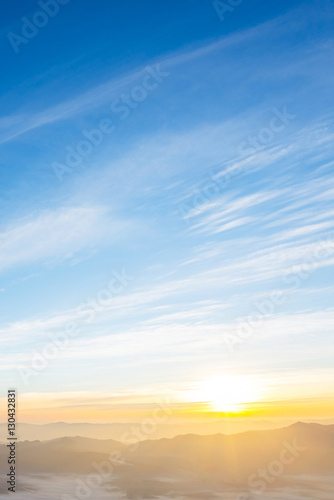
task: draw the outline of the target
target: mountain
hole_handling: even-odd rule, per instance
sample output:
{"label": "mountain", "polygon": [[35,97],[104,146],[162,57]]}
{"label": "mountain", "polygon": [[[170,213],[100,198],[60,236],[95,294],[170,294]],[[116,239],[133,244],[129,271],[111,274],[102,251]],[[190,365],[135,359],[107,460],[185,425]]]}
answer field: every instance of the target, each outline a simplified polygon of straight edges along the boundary
{"label": "mountain", "polygon": [[[330,473],[334,472],[334,425],[324,426],[317,424],[297,423],[291,426],[281,429],[266,431],[252,431],[228,436],[220,434],[208,436],[188,435],[179,436],[172,439],[166,439],[142,442],[129,460],[134,464],[141,466],[145,464],[167,470],[183,469],[187,471],[202,472],[220,477],[231,477],[231,475],[245,476],[252,473],[256,469],[262,467],[271,462],[279,459],[282,450],[296,447],[296,459],[289,466],[289,473],[294,474]],[[300,447],[304,449],[299,452]],[[294,455],[290,451],[290,456]]]}
{"label": "mountain", "polygon": [[[100,440],[78,437],[66,437],[44,442],[38,441],[26,441],[17,443],[19,467],[23,473],[76,473],[80,474],[85,473],[90,473],[92,469],[92,461],[100,462],[108,458],[109,454],[117,451],[121,452],[125,449],[124,445],[113,440]],[[6,445],[0,445],[0,463],[6,463],[7,450]]]}
{"label": "mountain", "polygon": [[[114,440],[100,440],[78,437],[67,437],[44,442],[38,441],[25,441],[17,444],[19,460],[20,474],[25,475],[40,473],[51,474],[75,474],[80,475],[96,473],[93,463],[109,463],[113,454],[118,452],[117,462],[112,462],[113,477],[109,479],[111,487],[126,493],[127,498],[147,498],[172,494],[202,498],[210,498],[219,492],[262,487],[271,491],[274,488],[291,488],[291,484],[300,484],[308,478],[320,478],[319,481],[327,481],[334,475],[334,425],[297,423],[280,429],[260,431],[252,431],[231,435],[220,434],[204,436],[192,434],[181,435],[170,439],[149,440],[126,446]],[[8,455],[6,445],[0,445],[0,462]]]}
{"label": "mountain", "polygon": [[[96,439],[113,439],[121,442],[124,434],[130,431],[133,426],[140,426],[141,422],[123,423],[95,424],[89,423],[75,423],[57,422],[59,423],[41,424],[34,424],[20,423],[17,428],[18,436],[21,441],[25,440],[34,441],[34,440],[45,441],[63,437],[64,436],[73,437],[78,436]],[[154,435],[154,439],[171,438],[189,432],[195,434],[204,435],[221,433],[226,434],[240,433],[249,430],[258,430],[279,428],[288,424],[283,420],[232,419],[221,418],[221,419],[208,422],[202,420],[196,421],[187,421],[183,423],[171,419],[168,423],[159,425]],[[0,442],[5,440],[7,436],[7,424],[0,424]]]}

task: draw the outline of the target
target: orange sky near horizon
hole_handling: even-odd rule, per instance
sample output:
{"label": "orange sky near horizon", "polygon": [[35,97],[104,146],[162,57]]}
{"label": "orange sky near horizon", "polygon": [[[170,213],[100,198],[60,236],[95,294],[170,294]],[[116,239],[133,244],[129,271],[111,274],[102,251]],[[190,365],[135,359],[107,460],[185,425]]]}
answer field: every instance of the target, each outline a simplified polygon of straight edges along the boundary
{"label": "orange sky near horizon", "polygon": [[[208,420],[224,418],[249,419],[278,419],[282,418],[297,419],[327,419],[334,418],[334,398],[305,399],[295,400],[281,400],[254,402],[247,403],[240,406],[238,411],[230,412],[216,411],[209,402],[198,402],[190,403],[168,402],[162,399],[142,404],[118,403],[105,401],[99,402],[78,397],[71,399],[64,397],[59,399],[48,397],[42,398],[36,395],[22,395],[18,408],[18,423],[46,423],[63,421],[68,422],[105,422],[136,421],[151,417],[155,414],[168,417],[164,423],[172,422],[179,419],[199,419]],[[1,404],[0,420],[6,423],[6,401],[3,397]]]}

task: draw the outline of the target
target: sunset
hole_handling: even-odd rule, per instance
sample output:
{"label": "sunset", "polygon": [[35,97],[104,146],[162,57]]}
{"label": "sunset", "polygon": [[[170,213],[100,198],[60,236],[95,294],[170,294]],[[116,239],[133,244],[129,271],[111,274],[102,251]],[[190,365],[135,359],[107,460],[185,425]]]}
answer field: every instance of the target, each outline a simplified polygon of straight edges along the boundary
{"label": "sunset", "polygon": [[0,47],[2,59],[0,139],[1,154],[0,305],[0,500],[107,500],[334,500],[334,354],[333,339],[334,199],[333,34],[334,4],[328,1],[196,0],[162,2],[121,0],[16,0],[2,3]]}

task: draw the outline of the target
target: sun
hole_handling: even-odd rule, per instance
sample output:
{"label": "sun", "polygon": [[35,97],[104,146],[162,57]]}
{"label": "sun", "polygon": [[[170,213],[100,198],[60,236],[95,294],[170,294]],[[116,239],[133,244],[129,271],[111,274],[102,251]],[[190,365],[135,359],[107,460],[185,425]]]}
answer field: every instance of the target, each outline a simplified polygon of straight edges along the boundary
{"label": "sun", "polygon": [[258,401],[261,392],[258,384],[250,377],[235,375],[220,375],[201,383],[196,390],[192,391],[189,396],[193,402],[198,402],[207,403],[211,411],[229,413],[239,413],[243,411],[247,408],[247,403]]}

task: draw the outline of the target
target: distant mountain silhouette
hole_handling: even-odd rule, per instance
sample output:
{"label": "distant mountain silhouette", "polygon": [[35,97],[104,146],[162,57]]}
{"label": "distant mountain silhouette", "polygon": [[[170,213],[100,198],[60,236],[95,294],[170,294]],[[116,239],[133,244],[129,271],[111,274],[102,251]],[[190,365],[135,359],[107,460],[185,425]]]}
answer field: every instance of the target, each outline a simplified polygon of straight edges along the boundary
{"label": "distant mountain silhouette", "polygon": [[[18,456],[20,471],[24,473],[75,473],[79,474],[92,472],[92,462],[105,460],[112,451],[121,451],[125,449],[124,445],[113,440],[100,440],[78,437],[64,437],[53,440],[44,442],[38,441],[26,441],[17,443],[18,451]],[[7,452],[6,445],[0,445],[0,463],[6,463],[5,459]]]}
{"label": "distant mountain silhouette", "polygon": [[[136,423],[109,423],[105,424],[83,423],[70,423],[62,422],[46,424],[29,424],[20,422],[18,428],[18,432],[20,440],[38,440],[43,441],[50,440],[66,436],[72,437],[79,436],[95,439],[113,439],[118,441],[122,441],[122,436],[133,426],[140,426],[140,422]],[[250,430],[258,430],[279,428],[290,423],[285,420],[279,420],[233,419],[222,418],[222,419],[205,422],[201,421],[181,422],[175,422],[169,421],[168,423],[159,425],[154,435],[154,439],[171,438],[189,432],[195,434],[204,435],[221,433],[226,434],[238,433]],[[6,424],[0,424],[0,441],[6,439],[7,435],[7,428]]]}
{"label": "distant mountain silhouette", "polygon": [[297,423],[288,427],[280,429],[267,431],[250,431],[240,434],[227,436],[220,434],[208,436],[188,435],[179,436],[172,439],[165,439],[141,442],[129,460],[138,466],[151,465],[156,470],[160,467],[162,471],[183,469],[188,471],[199,472],[228,479],[244,477],[252,473],[256,469],[278,459],[286,442],[290,447],[305,448],[288,467],[289,474],[329,474],[334,472],[334,425],[324,426],[316,424]]}
{"label": "distant mountain silhouette", "polygon": [[[136,449],[113,440],[99,440],[80,437],[66,437],[44,442],[36,441],[27,441],[18,443],[20,462],[20,472],[48,472],[87,473],[92,472],[92,462],[108,461],[110,453],[119,451],[124,462],[116,465],[118,476],[123,477],[130,473],[135,476],[147,477],[168,475],[173,476],[195,474],[199,477],[237,482],[246,480],[248,476],[261,467],[265,467],[271,462],[279,459],[280,454],[285,447],[303,449],[285,469],[283,474],[334,474],[334,425],[325,426],[318,424],[297,423],[286,428],[262,431],[250,431],[233,435],[225,435],[221,434],[202,436],[191,434],[178,436],[171,439],[150,440],[138,443]],[[5,459],[7,452],[6,445],[0,445],[1,460]],[[293,457],[293,453],[286,451],[288,457]]]}

